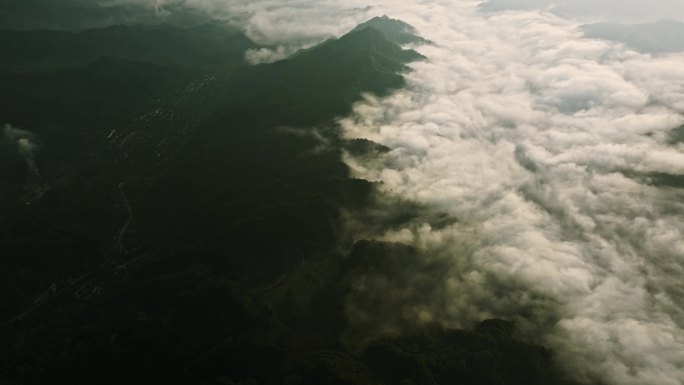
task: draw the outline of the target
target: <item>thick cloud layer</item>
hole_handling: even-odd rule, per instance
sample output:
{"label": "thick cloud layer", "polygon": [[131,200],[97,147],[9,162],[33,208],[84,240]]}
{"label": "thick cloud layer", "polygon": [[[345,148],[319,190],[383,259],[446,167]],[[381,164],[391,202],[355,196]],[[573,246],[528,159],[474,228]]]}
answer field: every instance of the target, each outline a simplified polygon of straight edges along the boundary
{"label": "thick cloud layer", "polygon": [[[434,2],[403,16],[434,44],[418,48],[430,60],[413,65],[408,88],[382,100],[368,97],[343,124],[349,136],[374,140],[393,149],[376,163],[348,159],[360,177],[383,182],[384,194],[415,200],[459,220],[437,229],[428,222],[390,231],[376,238],[415,245],[428,260],[406,266],[415,274],[401,280],[425,294],[425,280],[439,280],[421,306],[403,291],[409,290],[385,274],[365,274],[348,305],[352,315],[369,316],[363,298],[383,295],[387,308],[404,308],[403,317],[460,326],[484,316],[503,316],[516,319],[528,329],[550,325],[542,339],[556,348],[580,379],[616,384],[682,384],[684,380],[684,288],[681,283],[684,250],[683,191],[649,183],[649,174],[684,175],[684,156],[681,145],[670,145],[669,131],[682,124],[684,73],[681,68],[684,55],[654,59],[606,42],[583,39],[573,24],[549,14],[536,12],[497,13],[484,18],[473,3],[441,4]],[[436,259],[443,269],[433,268]]]}

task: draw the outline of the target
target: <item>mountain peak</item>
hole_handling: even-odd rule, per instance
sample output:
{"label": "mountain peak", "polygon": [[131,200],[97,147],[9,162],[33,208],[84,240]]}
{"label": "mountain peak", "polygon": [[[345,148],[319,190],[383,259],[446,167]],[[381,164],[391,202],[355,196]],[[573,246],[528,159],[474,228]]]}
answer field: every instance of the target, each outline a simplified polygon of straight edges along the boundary
{"label": "mountain peak", "polygon": [[375,17],[359,25],[351,31],[351,32],[372,28],[378,31],[384,35],[386,39],[396,44],[423,43],[428,41],[417,35],[417,31],[414,27],[403,21],[398,19],[393,19],[384,14],[383,16]]}

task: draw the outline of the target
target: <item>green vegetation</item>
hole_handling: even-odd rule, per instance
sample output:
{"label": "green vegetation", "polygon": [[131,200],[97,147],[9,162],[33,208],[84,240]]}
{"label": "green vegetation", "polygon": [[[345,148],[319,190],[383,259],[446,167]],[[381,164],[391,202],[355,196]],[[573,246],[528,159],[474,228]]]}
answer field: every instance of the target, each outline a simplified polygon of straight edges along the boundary
{"label": "green vegetation", "polygon": [[215,23],[211,23],[192,28],[182,28],[164,24],[152,26],[116,26],[85,30],[77,33],[51,30],[27,31],[0,30],[0,44],[4,47],[0,67],[12,70],[41,69],[70,66],[75,67],[84,65],[104,57],[109,57],[167,65],[173,64],[206,70],[213,70],[224,67],[232,68],[242,63],[245,50],[256,47],[246,36],[230,27]]}
{"label": "green vegetation", "polygon": [[671,143],[675,144],[684,142],[684,125],[681,126],[672,130],[670,134],[670,139]]}
{"label": "green vegetation", "polygon": [[[517,341],[505,321],[489,321],[472,332],[440,329],[416,330],[412,336],[376,340],[371,344],[345,340],[344,303],[351,275],[366,266],[362,251],[369,248],[383,260],[391,261],[401,250],[390,244],[359,242],[349,256],[340,250],[341,209],[362,211],[370,202],[373,184],[353,179],[340,157],[343,148],[358,154],[388,150],[368,141],[343,141],[335,123],[365,91],[383,95],[402,85],[407,63],[422,56],[398,46],[372,26],[326,42],[279,62],[248,67],[241,63],[246,49],[256,46],[239,33],[210,25],[191,29],[171,27],[114,27],[77,33],[45,32],[6,32],[0,36],[38,45],[29,49],[15,43],[11,69],[0,70],[1,117],[37,136],[36,161],[42,176],[36,183],[13,143],[0,138],[0,315],[0,377],[3,383],[119,384],[124,383],[216,384],[554,384],[547,350]],[[31,194],[37,183],[47,190],[41,195]],[[398,22],[382,19],[384,28]]]}
{"label": "green vegetation", "polygon": [[270,121],[264,124],[275,125],[313,126],[349,112],[353,102],[359,99],[361,92],[371,92],[382,96],[391,89],[403,86],[404,80],[400,73],[406,69],[405,63],[422,58],[414,51],[404,50],[389,41],[379,32],[371,27],[344,35],[341,39],[327,41],[314,49],[302,51],[289,59],[271,64],[265,64],[244,68],[236,73],[229,83],[230,94],[228,108],[238,109],[249,114],[263,115],[263,111],[269,111]]}

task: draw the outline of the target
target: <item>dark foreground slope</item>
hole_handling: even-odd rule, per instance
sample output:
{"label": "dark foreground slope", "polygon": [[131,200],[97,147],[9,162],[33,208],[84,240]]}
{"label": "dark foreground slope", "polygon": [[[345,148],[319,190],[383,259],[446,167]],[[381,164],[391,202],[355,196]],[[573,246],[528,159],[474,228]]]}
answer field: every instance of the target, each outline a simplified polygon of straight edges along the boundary
{"label": "dark foreground slope", "polygon": [[[415,251],[403,246],[361,241],[344,253],[341,210],[352,212],[369,207],[373,185],[352,178],[341,158],[342,148],[357,152],[379,147],[341,139],[335,118],[348,112],[364,91],[383,95],[403,85],[402,70],[420,55],[400,48],[375,29],[365,27],[279,62],[257,66],[209,69],[202,64],[137,56],[92,57],[93,61],[67,68],[53,63],[49,69],[25,68],[2,73],[3,119],[31,133],[39,176],[28,168],[26,156],[8,136],[0,141],[0,209],[0,380],[9,384],[118,384],[122,383],[243,384],[550,384],[558,383],[549,350],[516,340],[511,324],[500,320],[488,320],[473,331],[444,330],[436,326],[410,329],[402,338],[350,337],[343,306],[353,278],[373,262],[416,257]],[[238,63],[249,45],[238,45],[228,61]]]}

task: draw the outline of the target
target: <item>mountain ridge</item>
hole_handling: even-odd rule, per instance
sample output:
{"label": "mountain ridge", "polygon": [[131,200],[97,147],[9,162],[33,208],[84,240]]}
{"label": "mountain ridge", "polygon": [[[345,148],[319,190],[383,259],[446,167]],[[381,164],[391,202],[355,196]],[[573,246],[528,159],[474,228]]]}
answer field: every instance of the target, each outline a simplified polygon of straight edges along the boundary
{"label": "mountain ridge", "polygon": [[[383,96],[404,85],[403,76],[411,61],[423,59],[417,52],[403,49],[374,28],[363,28],[278,62],[251,66],[240,64],[226,72],[221,66],[187,66],[175,61],[159,63],[137,54],[97,55],[73,67],[29,68],[20,73],[0,72],[0,92],[4,101],[0,116],[11,118],[8,138],[0,137],[0,310],[0,382],[8,384],[119,384],[123,383],[343,385],[435,383],[442,378],[468,385],[495,383],[508,385],[555,384],[548,350],[515,339],[506,321],[488,321],[469,331],[448,330],[438,325],[410,329],[404,337],[379,338],[370,332],[356,340],[345,334],[348,324],[345,302],[356,278],[387,263],[410,263],[421,256],[408,246],[371,241],[348,242],[344,217],[370,208],[375,184],[354,178],[341,157],[346,148],[358,153],[388,150],[372,143],[345,140],[337,121],[368,91]],[[48,189],[39,199],[23,200],[29,166],[12,136],[21,134],[39,143],[33,158]],[[396,227],[411,219],[410,213],[393,220]],[[243,60],[244,52],[236,48],[233,60]],[[152,50],[156,42],[145,40]]]}
{"label": "mountain ridge", "polygon": [[401,20],[391,18],[386,15],[375,17],[355,27],[352,32],[368,28],[373,28],[379,31],[390,41],[399,45],[403,45],[412,43],[416,44],[421,43],[428,43],[428,41],[420,36],[415,28],[407,23]]}

